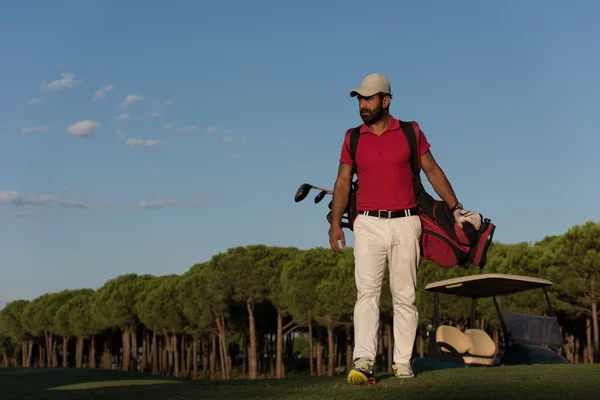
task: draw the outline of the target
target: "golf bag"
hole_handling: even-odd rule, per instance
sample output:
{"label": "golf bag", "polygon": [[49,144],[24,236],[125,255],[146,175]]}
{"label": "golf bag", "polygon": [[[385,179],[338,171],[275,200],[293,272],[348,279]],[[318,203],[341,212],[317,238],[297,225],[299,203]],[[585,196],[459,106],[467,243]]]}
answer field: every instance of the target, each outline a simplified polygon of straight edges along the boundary
{"label": "golf bag", "polygon": [[[420,178],[420,160],[418,148],[418,135],[420,131],[415,132],[415,127],[412,122],[400,121],[401,127],[407,139],[411,152],[411,164],[413,172],[414,189],[419,209],[419,215],[422,225],[422,233],[420,242],[421,254],[423,258],[434,262],[442,267],[452,267],[457,265],[467,268],[471,265],[477,266],[481,269],[485,266],[487,251],[491,243],[496,226],[488,219],[482,219],[481,227],[478,231],[469,223],[463,223],[462,229],[456,224],[453,214],[450,208],[445,202],[435,199],[425,191]],[[358,182],[353,180],[347,210],[349,222],[352,226],[357,215]],[[354,161],[360,133],[359,128],[355,128],[351,133],[350,140],[350,153],[353,160],[353,176],[356,171],[356,162]]]}

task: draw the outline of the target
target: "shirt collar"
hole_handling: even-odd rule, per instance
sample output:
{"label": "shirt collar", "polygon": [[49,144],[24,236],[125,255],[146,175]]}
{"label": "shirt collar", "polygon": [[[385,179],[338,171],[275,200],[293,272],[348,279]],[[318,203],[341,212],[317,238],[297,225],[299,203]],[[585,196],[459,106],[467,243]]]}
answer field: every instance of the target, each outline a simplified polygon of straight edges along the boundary
{"label": "shirt collar", "polygon": [[[390,124],[384,133],[391,130],[396,130],[400,128],[400,124],[399,120],[395,119],[390,113],[391,120]],[[372,133],[370,129],[367,125],[363,123],[360,128],[360,133]]]}

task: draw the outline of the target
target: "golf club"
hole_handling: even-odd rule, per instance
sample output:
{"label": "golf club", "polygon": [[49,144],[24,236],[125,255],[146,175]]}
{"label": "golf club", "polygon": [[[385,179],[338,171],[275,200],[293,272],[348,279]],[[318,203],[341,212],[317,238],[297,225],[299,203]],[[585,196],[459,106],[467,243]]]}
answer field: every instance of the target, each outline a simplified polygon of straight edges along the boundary
{"label": "golf club", "polygon": [[315,204],[319,203],[324,197],[328,194],[327,191],[323,190],[324,191],[319,192],[315,198],[314,201]]}
{"label": "golf club", "polygon": [[311,190],[314,189],[320,190],[328,194],[333,194],[333,191],[315,186],[307,183],[303,183],[298,189],[294,197],[295,202],[299,202],[305,199]]}

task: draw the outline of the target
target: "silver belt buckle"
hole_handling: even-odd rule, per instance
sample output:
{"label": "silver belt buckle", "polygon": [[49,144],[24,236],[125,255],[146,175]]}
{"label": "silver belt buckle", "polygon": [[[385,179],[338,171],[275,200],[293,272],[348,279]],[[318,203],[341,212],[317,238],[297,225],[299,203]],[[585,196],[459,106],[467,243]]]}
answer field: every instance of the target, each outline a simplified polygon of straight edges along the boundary
{"label": "silver belt buckle", "polygon": [[388,214],[385,217],[385,219],[389,219],[391,216],[391,211],[385,210],[378,210],[378,218],[383,218],[382,215],[382,211]]}

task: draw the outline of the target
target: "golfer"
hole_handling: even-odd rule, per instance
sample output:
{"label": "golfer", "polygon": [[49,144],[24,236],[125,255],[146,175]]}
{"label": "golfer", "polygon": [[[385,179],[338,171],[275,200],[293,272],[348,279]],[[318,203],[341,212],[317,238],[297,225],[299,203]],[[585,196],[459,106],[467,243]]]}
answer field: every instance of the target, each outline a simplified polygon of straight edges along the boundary
{"label": "golfer", "polygon": [[[394,374],[400,378],[414,378],[410,364],[418,321],[418,311],[416,307],[416,293],[417,271],[420,260],[420,244],[421,226],[414,189],[408,142],[400,127],[400,122],[391,115],[389,109],[392,96],[390,84],[383,75],[372,74],[365,77],[359,88],[351,91],[350,96],[358,98],[359,111],[363,122],[356,155],[359,190],[357,206],[358,213],[353,228],[355,241],[354,250],[357,297],[354,310],[354,367],[347,376],[351,384],[375,383],[374,363],[377,352],[380,313],[379,301],[386,260],[389,268],[391,291],[393,298]],[[351,128],[345,133],[332,203],[332,221],[330,229],[330,247],[340,254],[346,246],[344,234],[341,227],[342,216],[347,205],[352,175],[352,163],[349,144]],[[421,132],[419,146],[422,168],[435,191],[453,211],[457,223],[470,222],[478,230],[481,223],[479,214],[463,209],[443,171],[434,159],[425,135]],[[388,215],[388,211],[395,211],[394,215]]]}

